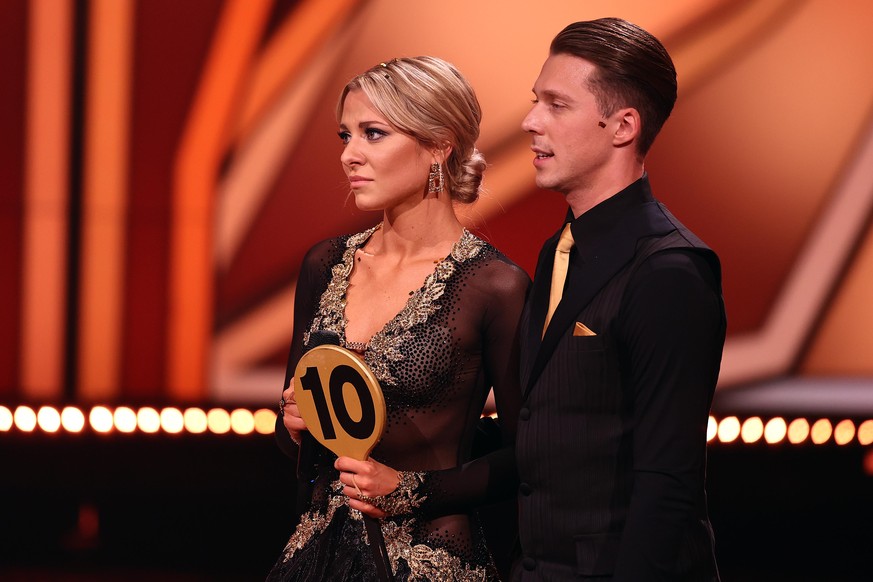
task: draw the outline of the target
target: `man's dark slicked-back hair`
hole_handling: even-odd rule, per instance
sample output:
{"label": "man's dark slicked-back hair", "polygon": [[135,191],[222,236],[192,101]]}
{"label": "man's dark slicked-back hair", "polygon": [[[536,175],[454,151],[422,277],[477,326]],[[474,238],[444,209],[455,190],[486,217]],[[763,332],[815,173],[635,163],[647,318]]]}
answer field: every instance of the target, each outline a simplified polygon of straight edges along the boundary
{"label": "man's dark slicked-back hair", "polygon": [[640,113],[642,124],[637,150],[640,155],[645,156],[672,110],[677,96],[676,72],[671,58],[659,40],[639,26],[618,18],[603,18],[597,20],[577,22],[567,26],[553,40],[550,47],[550,55],[565,54],[582,58],[596,65],[596,72],[589,80],[589,89],[594,93],[602,114],[609,115],[623,107],[633,107]]}

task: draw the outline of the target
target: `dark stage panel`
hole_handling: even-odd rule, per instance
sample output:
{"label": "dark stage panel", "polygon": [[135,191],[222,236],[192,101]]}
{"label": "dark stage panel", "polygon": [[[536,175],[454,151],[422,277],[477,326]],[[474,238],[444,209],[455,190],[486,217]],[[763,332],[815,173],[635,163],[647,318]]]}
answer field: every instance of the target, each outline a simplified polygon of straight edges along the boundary
{"label": "dark stage panel", "polygon": [[[193,435],[56,434],[8,432],[0,435],[0,580],[112,581],[116,580],[229,581],[262,580],[290,534],[294,493],[293,463],[279,452],[271,436]],[[859,445],[746,443],[711,443],[708,470],[711,515],[723,579],[728,582],[849,581],[868,579],[873,571],[869,550],[873,545],[873,478],[864,472],[864,460],[872,449]]]}

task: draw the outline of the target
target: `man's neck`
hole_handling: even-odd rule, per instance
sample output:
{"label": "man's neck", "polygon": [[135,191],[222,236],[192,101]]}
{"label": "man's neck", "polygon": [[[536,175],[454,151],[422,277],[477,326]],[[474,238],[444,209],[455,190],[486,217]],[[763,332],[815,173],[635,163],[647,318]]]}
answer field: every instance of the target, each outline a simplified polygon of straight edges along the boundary
{"label": "man's neck", "polygon": [[616,172],[605,174],[585,187],[566,193],[565,197],[574,217],[578,218],[587,211],[620,192],[643,176],[644,168],[642,164],[635,165]]}

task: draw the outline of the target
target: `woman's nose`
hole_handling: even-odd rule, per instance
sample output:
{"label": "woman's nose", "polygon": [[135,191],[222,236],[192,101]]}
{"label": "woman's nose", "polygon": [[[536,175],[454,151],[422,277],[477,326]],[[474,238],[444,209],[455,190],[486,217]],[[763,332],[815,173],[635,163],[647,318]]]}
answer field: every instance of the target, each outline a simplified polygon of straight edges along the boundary
{"label": "woman's nose", "polygon": [[363,159],[357,147],[355,146],[353,141],[350,141],[344,148],[341,155],[341,163],[346,166],[359,165],[362,163]]}

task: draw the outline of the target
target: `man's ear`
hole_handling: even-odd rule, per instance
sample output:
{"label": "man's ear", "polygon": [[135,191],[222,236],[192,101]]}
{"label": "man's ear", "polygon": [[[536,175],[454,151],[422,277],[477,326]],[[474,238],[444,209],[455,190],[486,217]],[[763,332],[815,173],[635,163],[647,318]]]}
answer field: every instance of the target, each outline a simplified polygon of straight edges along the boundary
{"label": "man's ear", "polygon": [[617,147],[622,147],[628,145],[639,137],[641,130],[641,119],[638,111],[634,108],[625,108],[616,112],[613,117],[618,120],[618,125],[613,137],[613,144]]}

